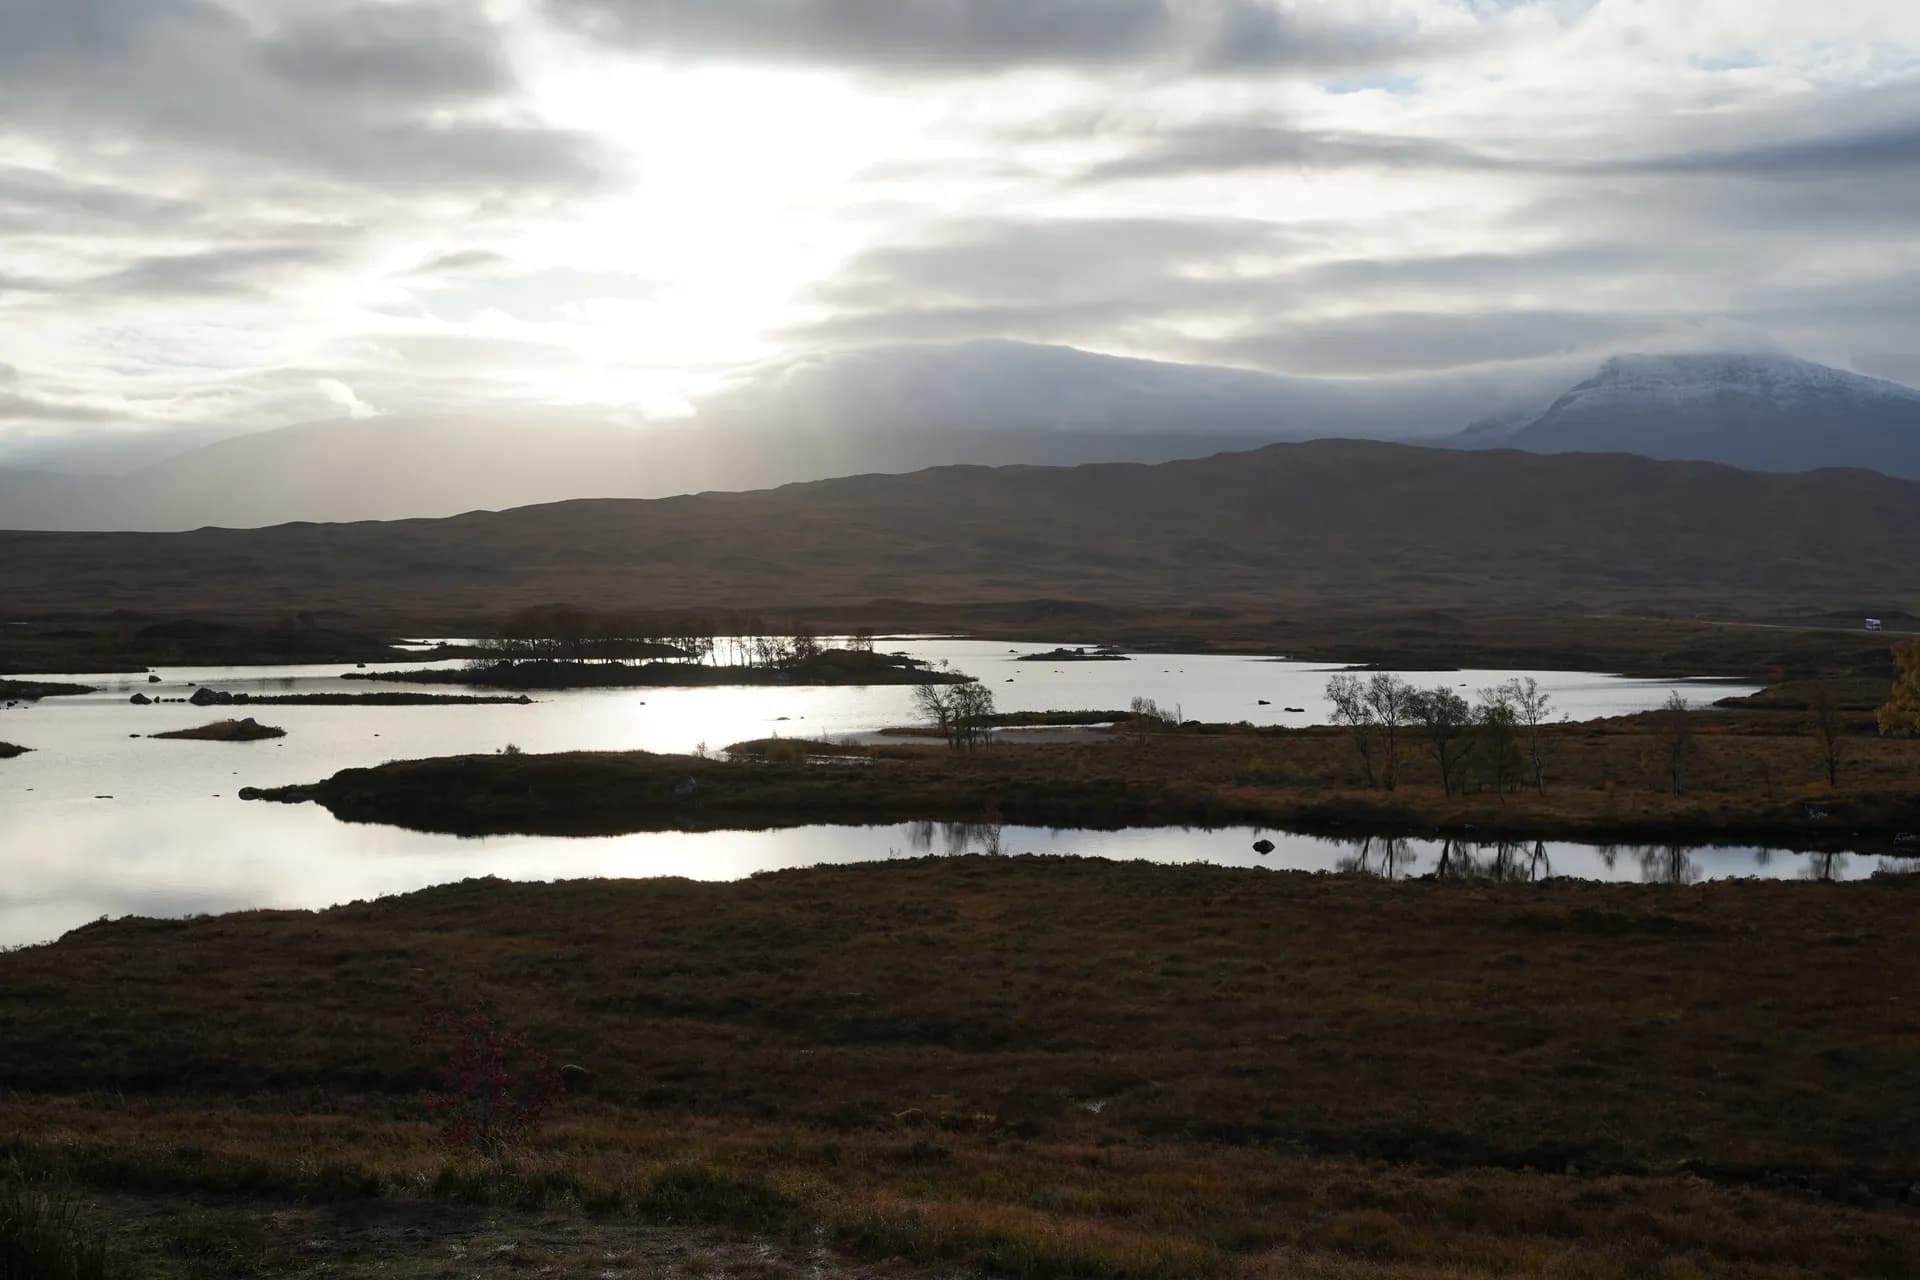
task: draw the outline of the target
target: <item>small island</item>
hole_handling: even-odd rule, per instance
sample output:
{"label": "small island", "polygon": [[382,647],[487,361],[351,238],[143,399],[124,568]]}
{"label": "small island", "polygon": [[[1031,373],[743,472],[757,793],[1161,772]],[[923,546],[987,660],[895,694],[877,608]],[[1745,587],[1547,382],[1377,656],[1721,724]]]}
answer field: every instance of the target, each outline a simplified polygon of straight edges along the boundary
{"label": "small island", "polygon": [[5,742],[0,742],[0,759],[10,759],[27,753],[32,749]]}
{"label": "small island", "polygon": [[542,689],[693,687],[733,685],[794,685],[805,686],[956,684],[969,683],[972,677],[936,669],[914,658],[850,649],[821,649],[770,662],[732,665],[712,665],[695,661],[602,661],[544,658],[505,658],[454,669],[347,672],[343,679],[457,685],[485,688]]}
{"label": "small island", "polygon": [[154,739],[238,742],[272,739],[286,736],[286,730],[275,726],[263,725],[250,717],[245,719],[220,721],[193,728],[147,735]]}
{"label": "small island", "polygon": [[1110,646],[1103,646],[1092,649],[1082,647],[1070,648],[1064,647],[1045,652],[1022,655],[1015,661],[1030,662],[1084,662],[1131,661],[1127,655]]}
{"label": "small island", "polygon": [[97,691],[94,687],[74,684],[27,681],[0,678],[0,702],[32,702],[51,697],[90,695]]}

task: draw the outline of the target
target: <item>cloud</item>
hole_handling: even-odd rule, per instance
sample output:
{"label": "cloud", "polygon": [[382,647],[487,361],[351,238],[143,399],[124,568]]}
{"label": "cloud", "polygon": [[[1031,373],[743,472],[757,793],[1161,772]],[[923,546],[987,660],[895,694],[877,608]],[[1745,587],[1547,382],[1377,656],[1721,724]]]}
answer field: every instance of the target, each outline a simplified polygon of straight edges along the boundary
{"label": "cloud", "polygon": [[1273,264],[1302,250],[1302,238],[1274,224],[1251,219],[1195,218],[981,218],[943,223],[910,243],[876,246],[859,255],[808,299],[825,316],[800,331],[810,340],[831,342],[930,341],[986,336],[1069,341],[1126,327],[1147,328],[1171,315],[1237,310],[1261,302]]}
{"label": "cloud", "polygon": [[1352,66],[1419,52],[1424,44],[1418,27],[1405,17],[1356,21],[1263,0],[726,0],[548,0],[551,11],[597,37],[673,57],[823,65],[898,75],[965,76],[1039,68],[1102,72],[1136,68],[1212,73],[1250,73]]}
{"label": "cloud", "polygon": [[267,284],[292,272],[335,266],[345,258],[339,246],[297,245],[228,246],[188,253],[148,256],[84,282],[80,287],[87,292],[109,296],[208,297],[259,294]]}
{"label": "cloud", "polygon": [[1497,156],[1467,145],[1437,138],[1306,129],[1257,120],[1226,120],[1161,131],[1127,142],[1127,149],[1116,158],[1093,165],[1079,176],[1084,183],[1166,178],[1276,168],[1304,170],[1358,168],[1476,172],[1526,169],[1526,162]]}
{"label": "cloud", "polygon": [[503,255],[489,250],[466,249],[444,252],[433,256],[420,263],[410,274],[421,275],[453,274],[494,269],[505,265],[508,261]]}
{"label": "cloud", "polygon": [[252,20],[212,0],[11,0],[0,12],[0,115],[13,131],[26,127],[90,147],[140,147],[269,158],[277,165],[351,183],[408,190],[430,187],[587,184],[599,175],[599,155],[591,139],[501,112],[515,85],[497,30],[474,7],[450,0],[275,7],[279,22]]}
{"label": "cloud", "polygon": [[339,406],[349,418],[360,419],[377,416],[378,410],[361,399],[349,385],[340,379],[323,377],[315,380],[314,387],[324,399]]}
{"label": "cloud", "polygon": [[1317,317],[1254,329],[1208,346],[1218,357],[1261,367],[1307,369],[1346,376],[1450,369],[1489,363],[1605,352],[1619,345],[1645,345],[1644,336],[1661,331],[1667,319],[1613,310],[1582,311],[1559,308],[1476,309],[1466,306],[1440,312],[1376,312],[1350,317]]}
{"label": "cloud", "polygon": [[208,211],[198,202],[121,185],[83,180],[46,170],[19,165],[0,165],[0,233],[57,230],[68,235],[81,232],[148,235],[188,227],[203,219]]}

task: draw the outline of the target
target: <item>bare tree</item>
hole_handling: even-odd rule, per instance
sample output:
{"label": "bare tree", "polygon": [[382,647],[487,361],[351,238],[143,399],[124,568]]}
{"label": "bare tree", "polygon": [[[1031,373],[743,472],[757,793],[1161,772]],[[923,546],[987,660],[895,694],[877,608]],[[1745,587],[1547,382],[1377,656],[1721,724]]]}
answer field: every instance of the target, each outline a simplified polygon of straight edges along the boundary
{"label": "bare tree", "polygon": [[1675,689],[1671,693],[1659,713],[1659,723],[1665,755],[1665,763],[1672,793],[1677,796],[1682,794],[1695,749],[1693,721],[1688,700]]}
{"label": "bare tree", "polygon": [[1840,706],[1831,686],[1823,682],[1816,685],[1810,700],[1811,719],[1810,726],[1820,746],[1822,760],[1830,787],[1837,787],[1837,775],[1841,763],[1843,743],[1843,720]]}
{"label": "bare tree", "polygon": [[1532,677],[1510,679],[1496,689],[1483,690],[1483,698],[1490,703],[1498,699],[1510,705],[1534,779],[1537,791],[1544,795],[1545,749],[1543,727],[1550,722],[1552,713],[1551,698]]}
{"label": "bare tree", "polygon": [[1472,711],[1465,699],[1443,684],[1414,693],[1408,704],[1409,719],[1421,729],[1438,764],[1444,793],[1450,798],[1454,795],[1455,771],[1462,758],[1471,751],[1473,743],[1467,732],[1473,723]]}
{"label": "bare tree", "polygon": [[994,698],[991,689],[982,683],[976,681],[951,687],[949,699],[955,733],[955,744],[970,753],[991,742],[991,726],[989,721],[994,713]]}
{"label": "bare tree", "polygon": [[958,686],[942,683],[928,682],[915,685],[913,693],[914,706],[917,714],[940,732],[949,745],[954,745],[954,724],[956,712],[954,694]]}
{"label": "bare tree", "polygon": [[1525,763],[1520,754],[1518,712],[1506,685],[1483,691],[1483,700],[1473,713],[1477,727],[1476,772],[1491,782],[1502,804],[1506,803],[1507,792],[1515,785]]}
{"label": "bare tree", "polygon": [[1411,684],[1389,673],[1376,673],[1364,685],[1364,699],[1375,724],[1379,727],[1382,765],[1381,780],[1386,789],[1393,790],[1396,786],[1398,731],[1412,722],[1413,706],[1417,692]]}
{"label": "bare tree", "polygon": [[1180,709],[1164,709],[1152,698],[1136,696],[1131,699],[1129,727],[1137,734],[1177,728],[1180,722]]}
{"label": "bare tree", "polygon": [[1326,685],[1325,695],[1332,706],[1334,723],[1346,726],[1362,762],[1368,787],[1379,785],[1375,760],[1379,729],[1366,699],[1362,683],[1356,675],[1340,674],[1332,677]]}

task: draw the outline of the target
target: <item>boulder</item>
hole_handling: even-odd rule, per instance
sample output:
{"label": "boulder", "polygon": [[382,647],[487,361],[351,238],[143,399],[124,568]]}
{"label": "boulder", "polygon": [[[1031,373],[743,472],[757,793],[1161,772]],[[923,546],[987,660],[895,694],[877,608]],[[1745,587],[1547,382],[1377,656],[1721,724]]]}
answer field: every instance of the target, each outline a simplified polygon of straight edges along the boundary
{"label": "boulder", "polygon": [[1275,849],[1275,845],[1269,840],[1262,838],[1254,843],[1252,847],[1256,853],[1264,856],[1271,853]]}
{"label": "boulder", "polygon": [[211,689],[200,686],[188,700],[192,705],[204,707],[215,704],[219,696]]}
{"label": "boulder", "polygon": [[130,698],[130,702],[135,705],[149,705],[154,701],[144,693],[136,693]]}
{"label": "boulder", "polygon": [[147,677],[147,683],[161,683],[161,677],[156,674],[149,674]]}

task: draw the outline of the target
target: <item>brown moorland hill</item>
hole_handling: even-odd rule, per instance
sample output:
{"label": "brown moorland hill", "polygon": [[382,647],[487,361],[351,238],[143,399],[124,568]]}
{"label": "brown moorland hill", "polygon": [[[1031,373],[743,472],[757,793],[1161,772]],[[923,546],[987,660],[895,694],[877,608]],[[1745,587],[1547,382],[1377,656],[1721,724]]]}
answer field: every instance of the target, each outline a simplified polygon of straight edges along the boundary
{"label": "brown moorland hill", "polygon": [[1920,483],[1844,469],[1782,475],[1628,456],[1461,452],[1357,441],[1320,441],[1155,465],[939,468],[906,475],[866,475],[746,493],[710,493],[654,500],[586,500],[440,519],[159,534],[0,533],[0,593],[16,616],[128,610],[243,614],[328,609],[411,618],[493,615],[518,605],[557,600],[617,602],[627,606],[771,609],[900,600],[985,603],[1058,598],[1136,609],[1195,604],[1268,608],[1555,608],[1846,608],[1920,593]]}

